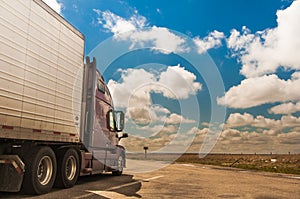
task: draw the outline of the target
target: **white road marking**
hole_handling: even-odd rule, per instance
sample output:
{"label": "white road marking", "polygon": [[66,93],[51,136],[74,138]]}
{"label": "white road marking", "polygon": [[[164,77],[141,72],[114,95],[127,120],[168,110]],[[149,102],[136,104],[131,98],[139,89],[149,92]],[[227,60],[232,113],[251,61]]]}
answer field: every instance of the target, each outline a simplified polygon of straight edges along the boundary
{"label": "white road marking", "polygon": [[161,176],[157,176],[150,178],[142,180],[144,181],[149,181],[154,180],[165,176],[162,175]]}
{"label": "white road marking", "polygon": [[100,195],[98,196],[103,196],[109,198],[122,198],[126,199],[137,198],[137,197],[130,196],[132,197],[130,197],[116,192],[110,191],[89,191],[93,194]]}
{"label": "white road marking", "polygon": [[288,178],[296,179],[300,179],[300,176],[289,176]]}
{"label": "white road marking", "polygon": [[197,167],[195,165],[189,164],[178,164],[182,166],[193,167]]}
{"label": "white road marking", "polygon": [[140,183],[142,181],[136,181],[132,182],[125,184],[117,186],[115,186],[107,189],[105,190],[110,191],[118,189],[129,186]]}
{"label": "white road marking", "polygon": [[100,191],[86,190],[87,192],[91,192],[74,198],[76,199],[80,199],[89,197],[94,195],[95,194],[101,196],[112,198],[137,198],[135,197],[129,197],[125,195],[115,192],[112,191],[118,189],[125,187],[136,184],[143,182],[145,182],[157,179],[163,177],[163,175],[159,176],[155,176],[147,179],[144,179],[132,182],[117,186],[111,187],[103,191]]}

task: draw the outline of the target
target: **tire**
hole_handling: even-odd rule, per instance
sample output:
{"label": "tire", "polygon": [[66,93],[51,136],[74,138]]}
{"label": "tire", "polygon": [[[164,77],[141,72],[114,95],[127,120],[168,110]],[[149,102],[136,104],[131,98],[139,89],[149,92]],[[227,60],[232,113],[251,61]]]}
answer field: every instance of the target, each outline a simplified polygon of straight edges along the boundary
{"label": "tire", "polygon": [[65,188],[69,188],[74,186],[78,178],[80,169],[79,166],[79,156],[77,152],[74,148],[70,148],[70,149],[59,151],[57,155],[58,157],[58,169],[55,184],[56,187]]}
{"label": "tire", "polygon": [[117,162],[117,170],[112,171],[112,175],[115,176],[121,176],[123,172],[124,164],[124,159],[122,155],[120,155]]}
{"label": "tire", "polygon": [[55,179],[57,166],[56,165],[56,159],[55,155],[53,151],[50,147],[37,147],[31,152],[24,156],[25,169],[24,178],[22,186],[22,192],[29,194],[38,194],[38,195],[42,194],[47,193],[52,189]]}

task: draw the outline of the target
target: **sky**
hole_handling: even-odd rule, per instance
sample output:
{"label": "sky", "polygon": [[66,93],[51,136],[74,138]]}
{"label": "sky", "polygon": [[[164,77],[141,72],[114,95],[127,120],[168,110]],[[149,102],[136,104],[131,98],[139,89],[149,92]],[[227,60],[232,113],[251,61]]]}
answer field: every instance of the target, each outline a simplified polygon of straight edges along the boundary
{"label": "sky", "polygon": [[176,0],[172,1],[162,0],[116,1],[106,0],[43,0],[85,35],[85,55],[96,57],[99,69],[103,74],[113,97],[116,109],[123,110],[126,115],[126,131],[131,136],[122,142],[130,152],[141,151],[146,144],[150,151],[158,152],[243,153],[300,153],[300,22],[300,1],[278,0],[254,0],[250,1],[222,0]]}

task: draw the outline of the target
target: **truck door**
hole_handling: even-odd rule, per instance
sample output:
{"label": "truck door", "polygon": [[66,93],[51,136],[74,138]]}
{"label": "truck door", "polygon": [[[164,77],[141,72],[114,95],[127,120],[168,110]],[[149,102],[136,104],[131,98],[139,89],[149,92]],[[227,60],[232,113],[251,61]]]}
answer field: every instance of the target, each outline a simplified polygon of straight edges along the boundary
{"label": "truck door", "polygon": [[97,88],[95,98],[95,118],[94,129],[93,142],[92,144],[94,157],[104,165],[108,166],[112,165],[115,158],[117,158],[116,149],[116,145],[118,141],[117,135],[114,129],[111,129],[109,122],[111,117],[113,117],[113,112],[112,99],[102,77],[98,74],[97,84]]}

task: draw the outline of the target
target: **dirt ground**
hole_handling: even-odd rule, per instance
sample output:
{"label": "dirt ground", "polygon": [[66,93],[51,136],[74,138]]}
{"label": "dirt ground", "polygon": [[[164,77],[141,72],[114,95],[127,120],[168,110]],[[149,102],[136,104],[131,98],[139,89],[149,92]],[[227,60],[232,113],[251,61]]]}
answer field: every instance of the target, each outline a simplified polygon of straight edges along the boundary
{"label": "dirt ground", "polygon": [[300,174],[300,154],[209,154],[203,158],[200,158],[198,154],[189,153],[179,156],[175,154],[155,154],[149,153],[145,158],[145,154],[128,154],[129,159],[130,158],[144,160],[142,159],[149,160],[170,161],[188,163],[195,163],[221,166],[232,167],[247,169],[264,171],[271,172],[293,174]]}

